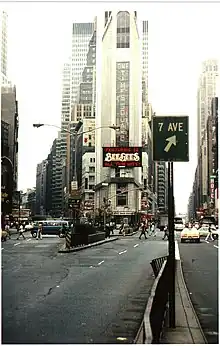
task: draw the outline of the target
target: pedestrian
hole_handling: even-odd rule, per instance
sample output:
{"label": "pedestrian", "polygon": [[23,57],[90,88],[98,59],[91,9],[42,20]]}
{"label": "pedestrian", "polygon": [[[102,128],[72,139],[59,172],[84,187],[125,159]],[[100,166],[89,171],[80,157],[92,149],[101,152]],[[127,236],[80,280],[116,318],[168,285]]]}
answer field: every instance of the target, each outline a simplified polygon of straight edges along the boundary
{"label": "pedestrian", "polygon": [[38,226],[37,238],[35,239],[40,240],[38,239],[42,240],[42,238],[43,226],[40,222]]}
{"label": "pedestrian", "polygon": [[151,227],[151,235],[155,237],[156,237],[156,228],[154,222],[152,222]]}
{"label": "pedestrian", "polygon": [[212,235],[212,226],[213,225],[209,224],[208,231],[208,233],[205,239],[206,242],[209,238],[213,241],[214,241],[214,239]]}
{"label": "pedestrian", "polygon": [[141,229],[141,233],[139,237],[140,240],[141,238],[141,236],[144,235],[145,237],[145,239],[147,239],[146,232],[146,225],[145,221],[143,221],[140,227]]}
{"label": "pedestrian", "polygon": [[119,234],[123,234],[124,230],[124,223],[123,221],[119,229]]}
{"label": "pedestrian", "polygon": [[5,231],[7,232],[7,236],[10,240],[11,238],[10,225],[8,224],[5,225]]}
{"label": "pedestrian", "polygon": [[165,225],[164,230],[164,235],[162,239],[165,240],[167,237],[167,241],[169,238],[169,234],[167,225]]}
{"label": "pedestrian", "polygon": [[25,239],[26,239],[23,233],[24,231],[24,226],[21,224],[18,231],[19,233],[17,240],[19,240],[20,236],[22,236],[24,240]]}

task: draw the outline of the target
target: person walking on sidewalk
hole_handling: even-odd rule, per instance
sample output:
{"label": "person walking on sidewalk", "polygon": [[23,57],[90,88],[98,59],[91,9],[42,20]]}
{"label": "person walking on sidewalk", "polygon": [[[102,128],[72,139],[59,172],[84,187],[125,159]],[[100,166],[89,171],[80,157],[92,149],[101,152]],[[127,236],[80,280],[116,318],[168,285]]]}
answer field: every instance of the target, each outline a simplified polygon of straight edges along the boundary
{"label": "person walking on sidewalk", "polygon": [[145,239],[147,239],[146,232],[146,224],[144,220],[141,225],[141,233],[139,237],[140,240],[143,234],[145,237]]}
{"label": "person walking on sidewalk", "polygon": [[18,230],[19,234],[17,238],[18,241],[20,237],[21,236],[22,236],[24,240],[25,239],[26,239],[23,233],[24,233],[24,227],[21,223],[19,227],[19,232]]}
{"label": "person walking on sidewalk", "polygon": [[206,242],[209,238],[213,241],[214,241],[214,239],[212,235],[212,226],[213,225],[209,224],[208,231],[208,233],[205,239]]}
{"label": "person walking on sidewalk", "polygon": [[165,225],[164,230],[164,235],[162,239],[163,240],[165,240],[167,237],[167,241],[169,238],[169,234],[167,225]]}

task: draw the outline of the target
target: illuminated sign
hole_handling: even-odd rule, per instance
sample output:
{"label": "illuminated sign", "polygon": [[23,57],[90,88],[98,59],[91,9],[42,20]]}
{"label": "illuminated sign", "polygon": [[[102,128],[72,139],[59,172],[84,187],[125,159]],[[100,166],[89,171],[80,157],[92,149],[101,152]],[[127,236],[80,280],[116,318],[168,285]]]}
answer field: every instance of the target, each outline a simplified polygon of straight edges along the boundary
{"label": "illuminated sign", "polygon": [[142,147],[103,147],[103,167],[117,167],[121,166],[126,167],[142,167]]}
{"label": "illuminated sign", "polygon": [[210,176],[210,203],[214,203],[215,199],[215,176]]}

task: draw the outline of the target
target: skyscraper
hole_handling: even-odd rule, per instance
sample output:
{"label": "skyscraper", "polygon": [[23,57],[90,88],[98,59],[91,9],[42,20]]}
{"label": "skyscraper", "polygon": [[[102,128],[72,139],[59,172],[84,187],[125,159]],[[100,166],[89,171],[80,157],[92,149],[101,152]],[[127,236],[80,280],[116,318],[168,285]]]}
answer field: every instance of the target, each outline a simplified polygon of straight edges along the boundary
{"label": "skyscraper", "polygon": [[73,23],[72,37],[72,41],[71,64],[71,106],[77,102],[77,97],[79,84],[81,80],[83,70],[86,64],[87,59],[88,45],[94,30],[94,23]]}
{"label": "skyscraper", "polygon": [[0,40],[1,60],[1,81],[3,85],[6,84],[7,84],[7,63],[8,45],[7,30],[8,16],[6,12],[5,11],[1,11],[0,14]]}
{"label": "skyscraper", "polygon": [[197,106],[198,104],[197,113],[197,122],[198,126],[197,128],[198,152],[198,156],[200,153],[200,149],[202,142],[207,120],[209,115],[211,115],[211,108],[212,98],[216,96],[216,89],[217,77],[219,76],[218,71],[218,61],[213,59],[214,60],[207,60],[203,62],[202,67],[202,72],[200,76],[197,97]]}
{"label": "skyscraper", "polygon": [[[107,127],[113,124],[121,127],[117,132],[111,129],[105,128],[96,131],[96,196],[95,200],[96,208],[103,203],[103,197],[111,198],[111,203],[112,213],[116,218],[125,215],[131,220],[133,220],[141,205],[141,195],[137,188],[141,182],[141,168],[103,168],[103,152],[102,147],[133,147],[131,146],[139,147],[142,143],[142,111],[141,107],[142,97],[142,71],[141,40],[137,20],[136,12],[118,11],[111,11],[106,22],[106,15],[98,17],[97,24],[97,61],[96,66],[97,70],[96,81],[96,127]],[[103,182],[108,181],[108,187],[103,188]]]}

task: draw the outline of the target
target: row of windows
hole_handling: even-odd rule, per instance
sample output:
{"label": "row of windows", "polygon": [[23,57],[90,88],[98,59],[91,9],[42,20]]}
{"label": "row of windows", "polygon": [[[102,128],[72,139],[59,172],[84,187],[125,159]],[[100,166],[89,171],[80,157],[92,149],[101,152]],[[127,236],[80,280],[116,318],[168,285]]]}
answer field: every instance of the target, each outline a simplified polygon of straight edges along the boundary
{"label": "row of windows", "polygon": [[117,16],[117,45],[116,43],[117,48],[129,48],[130,46],[130,14],[127,12],[119,12]]}

